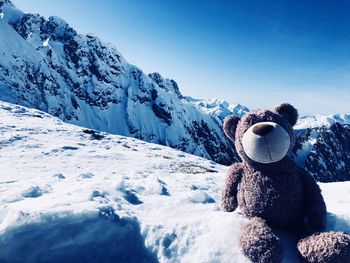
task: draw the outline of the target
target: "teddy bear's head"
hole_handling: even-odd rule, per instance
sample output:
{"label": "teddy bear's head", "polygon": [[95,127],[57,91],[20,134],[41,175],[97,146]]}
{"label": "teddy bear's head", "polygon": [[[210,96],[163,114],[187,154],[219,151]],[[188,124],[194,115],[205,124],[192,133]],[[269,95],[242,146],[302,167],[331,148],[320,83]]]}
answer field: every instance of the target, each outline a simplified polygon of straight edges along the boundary
{"label": "teddy bear's head", "polygon": [[267,164],[277,162],[281,160],[292,150],[295,143],[295,135],[292,127],[296,124],[298,117],[298,112],[293,106],[287,103],[282,103],[276,107],[273,111],[267,110],[256,110],[246,113],[241,119],[232,115],[227,117],[224,121],[224,132],[229,138],[235,142],[236,149],[243,161]]}

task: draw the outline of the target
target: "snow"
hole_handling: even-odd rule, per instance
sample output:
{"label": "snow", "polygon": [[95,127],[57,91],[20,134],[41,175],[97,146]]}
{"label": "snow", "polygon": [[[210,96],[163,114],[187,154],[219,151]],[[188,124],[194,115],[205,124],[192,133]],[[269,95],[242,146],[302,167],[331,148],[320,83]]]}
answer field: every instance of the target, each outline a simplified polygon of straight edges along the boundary
{"label": "snow", "polygon": [[299,118],[298,122],[295,127],[295,129],[303,129],[312,128],[325,127],[329,127],[337,122],[338,122],[343,125],[348,124],[350,124],[350,115],[346,114],[337,114],[333,115],[314,115],[306,116]]}
{"label": "snow", "polygon": [[50,38],[46,39],[43,43],[42,46],[45,47],[49,46],[51,49],[50,43],[49,45]]}
{"label": "snow", "polygon": [[232,114],[241,117],[246,113],[250,110],[246,107],[240,104],[236,103],[232,104],[224,100],[216,99],[210,99],[206,100],[200,99],[196,99],[189,96],[187,96],[186,99],[193,104],[198,108],[205,112],[218,118],[222,121],[223,121],[225,117]]}
{"label": "snow", "polygon": [[[241,214],[239,210],[232,213],[220,212],[220,199],[221,187],[228,167],[185,153],[167,147],[149,143],[131,138],[89,130],[63,122],[43,112],[0,101],[0,166],[1,170],[0,187],[0,262],[7,262],[41,262],[74,262],[78,260],[88,262],[247,262],[238,249],[237,238],[240,230],[247,220]],[[328,207],[328,229],[350,231],[350,181],[341,183],[321,184]],[[286,248],[285,263],[298,262],[291,243],[292,239],[282,232],[282,239]]]}
{"label": "snow", "polygon": [[314,145],[317,141],[318,135],[319,135],[317,130],[312,130],[309,135],[308,140],[304,141],[301,148],[297,150],[296,155],[294,159],[299,165],[304,166],[306,160],[312,150]]}

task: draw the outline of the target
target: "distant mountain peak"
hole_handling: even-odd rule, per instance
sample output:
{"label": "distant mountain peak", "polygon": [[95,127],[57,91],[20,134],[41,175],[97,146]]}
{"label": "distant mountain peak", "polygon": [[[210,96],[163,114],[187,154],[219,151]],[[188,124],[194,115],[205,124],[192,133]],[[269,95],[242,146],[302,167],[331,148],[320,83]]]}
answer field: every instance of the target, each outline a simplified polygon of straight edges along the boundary
{"label": "distant mountain peak", "polygon": [[350,123],[350,114],[337,114],[333,115],[312,115],[301,117],[295,127],[297,129],[315,128],[320,127],[325,127],[329,128],[330,127],[336,123],[339,123],[343,125],[349,125]]}
{"label": "distant mountain peak", "polygon": [[250,110],[246,107],[240,104],[236,103],[231,104],[225,100],[219,99],[210,99],[206,100],[200,99],[196,99],[189,96],[185,97],[200,109],[203,111],[220,119],[220,121],[223,121],[225,117],[232,114],[241,117],[246,113]]}

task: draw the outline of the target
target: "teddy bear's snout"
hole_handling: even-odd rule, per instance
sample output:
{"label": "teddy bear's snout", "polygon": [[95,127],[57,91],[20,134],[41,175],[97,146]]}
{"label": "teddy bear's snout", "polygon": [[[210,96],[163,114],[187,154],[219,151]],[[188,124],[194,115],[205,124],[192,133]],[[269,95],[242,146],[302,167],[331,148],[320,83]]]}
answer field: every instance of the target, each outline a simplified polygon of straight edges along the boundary
{"label": "teddy bear's snout", "polygon": [[244,151],[249,158],[254,161],[261,163],[270,163],[280,161],[288,153],[290,145],[290,137],[286,130],[281,126],[274,122],[261,122],[255,124],[248,129],[244,134],[242,139],[242,143]]}

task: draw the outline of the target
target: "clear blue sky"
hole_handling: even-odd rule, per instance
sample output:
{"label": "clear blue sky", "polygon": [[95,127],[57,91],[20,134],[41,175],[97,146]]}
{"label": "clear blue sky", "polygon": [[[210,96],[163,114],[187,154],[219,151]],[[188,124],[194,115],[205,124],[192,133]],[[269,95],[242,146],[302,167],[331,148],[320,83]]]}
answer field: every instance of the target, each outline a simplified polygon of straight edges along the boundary
{"label": "clear blue sky", "polygon": [[342,113],[350,113],[350,0],[320,1],[302,1],[298,0],[272,1],[261,0],[251,1],[234,0],[230,1],[199,0],[60,0],[12,0],[24,12],[36,12],[45,16],[56,15],[63,18],[81,33],[94,33],[104,41],[114,44],[129,62],[136,65],[147,73],[156,71],[177,81],[183,94],[199,98],[219,98],[241,103],[251,108],[261,107],[271,108],[280,101],[288,101],[295,104],[302,114],[319,113],[325,114]]}

